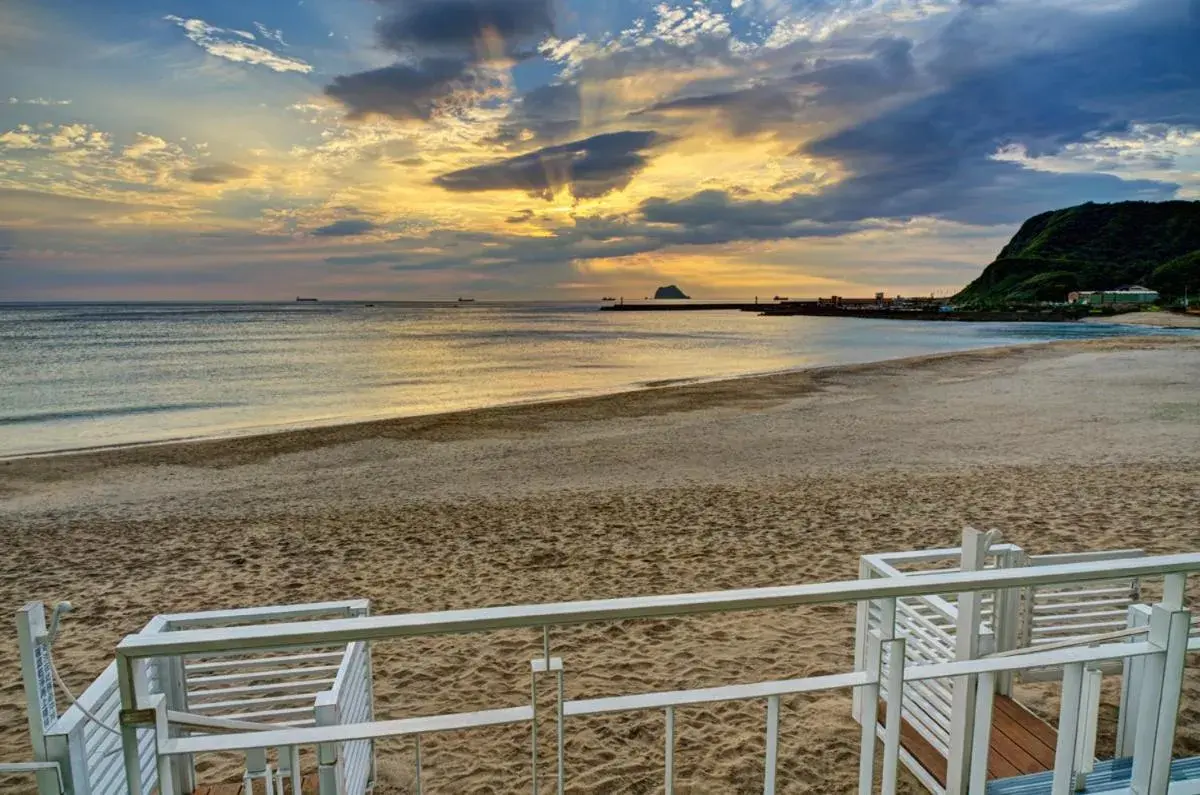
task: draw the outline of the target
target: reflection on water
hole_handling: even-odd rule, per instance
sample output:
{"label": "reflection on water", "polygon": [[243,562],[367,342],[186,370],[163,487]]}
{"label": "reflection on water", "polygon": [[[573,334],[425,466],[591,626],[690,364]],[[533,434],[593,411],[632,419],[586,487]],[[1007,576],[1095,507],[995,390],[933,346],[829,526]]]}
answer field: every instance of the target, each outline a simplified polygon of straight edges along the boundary
{"label": "reflection on water", "polygon": [[859,362],[1011,343],[1148,331],[1143,329],[1083,325],[917,323],[805,317],[768,318],[737,312],[609,313],[588,304],[475,304],[468,307],[382,303],[370,308],[355,304],[75,305],[0,307],[0,455],[246,432],[267,428],[415,414],[606,392],[639,386],[813,366]]}

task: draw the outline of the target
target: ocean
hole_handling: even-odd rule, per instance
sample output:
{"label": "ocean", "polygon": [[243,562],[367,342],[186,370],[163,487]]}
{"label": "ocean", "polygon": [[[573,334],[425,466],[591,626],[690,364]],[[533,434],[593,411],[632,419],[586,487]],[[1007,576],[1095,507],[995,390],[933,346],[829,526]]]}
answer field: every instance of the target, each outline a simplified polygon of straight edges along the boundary
{"label": "ocean", "polygon": [[597,304],[535,303],[477,303],[464,306],[404,303],[170,304],[0,305],[0,457],[138,443],[247,434],[272,430],[607,393],[663,384],[1058,339],[1169,332],[1107,325],[929,323],[807,317],[767,318],[744,312],[611,313],[597,311]]}

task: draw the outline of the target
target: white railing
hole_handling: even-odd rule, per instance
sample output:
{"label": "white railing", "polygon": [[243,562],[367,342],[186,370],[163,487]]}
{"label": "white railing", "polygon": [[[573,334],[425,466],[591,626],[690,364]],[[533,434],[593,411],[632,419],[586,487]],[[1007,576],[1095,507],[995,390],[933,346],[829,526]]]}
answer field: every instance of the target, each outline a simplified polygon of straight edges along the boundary
{"label": "white railing", "polygon": [[[110,663],[98,678],[85,689],[61,716],[56,716],[44,731],[45,757],[59,764],[65,790],[76,795],[117,795],[125,792],[125,772],[122,762],[119,723],[120,700],[115,663]],[[138,761],[143,776],[142,795],[151,795],[157,785],[155,748],[153,731],[141,731],[138,736]],[[49,706],[43,702],[41,711],[55,713],[52,661],[48,638],[44,636],[35,643],[45,664],[45,671],[39,672],[38,682],[51,682],[49,692],[39,683],[43,698],[50,698]],[[163,691],[159,665],[145,660],[142,664],[148,694]],[[143,635],[164,631],[165,622],[155,618],[142,631]]]}
{"label": "white railing", "polygon": [[[332,646],[302,654],[252,652],[239,655],[177,655],[139,663],[146,696],[163,694],[165,708],[197,716],[300,726],[313,726],[316,695],[332,686],[348,650]],[[118,795],[126,792],[126,762],[123,756],[119,722],[120,700],[116,663],[111,663],[60,717],[57,713],[49,638],[44,625],[44,607],[34,602],[19,613],[18,622],[22,658],[30,661],[25,677],[36,759],[58,763],[64,788],[70,795]],[[209,628],[257,625],[274,621],[361,616],[370,613],[367,599],[324,603],[161,615],[150,621],[140,634],[159,634]],[[154,732],[142,729],[137,736],[137,762],[143,795],[150,795],[159,787]],[[173,762],[173,777],[191,791],[196,781],[191,759],[181,758]],[[39,777],[39,792],[58,792],[53,778]]]}
{"label": "white railing", "polygon": [[[101,675],[78,697],[78,702],[59,718],[46,735],[48,755],[62,764],[65,758],[64,777],[68,791],[76,795],[118,795],[125,792],[125,773],[122,762],[119,723],[120,700],[115,663],[110,663]],[[153,731],[141,731],[138,737],[139,766],[143,774],[142,795],[151,795],[157,785]],[[153,673],[155,666],[148,666],[148,693],[160,692],[158,679]],[[84,713],[83,708],[98,719],[98,723]]]}
{"label": "white railing", "polygon": [[[1074,638],[1119,630],[1126,627],[1128,610],[1142,598],[1139,577],[1100,581],[1081,586],[1042,586],[1023,589],[1019,646],[1033,647],[1060,642]],[[1142,557],[1146,554],[1141,548],[1109,551],[1028,556],[1023,565],[1040,566],[1093,561],[1115,560]],[[1061,670],[1034,670],[1022,671],[1021,681],[1046,681],[1060,678]],[[1104,674],[1112,674],[1121,671],[1120,662],[1109,662],[1099,668]]]}
{"label": "white railing", "polygon": [[[316,697],[316,726],[368,723],[374,720],[372,677],[369,642],[357,641],[349,645],[332,687]],[[321,767],[321,795],[365,795],[374,784],[374,739],[360,739],[321,747],[318,754]]]}
{"label": "white railing", "polygon": [[[1081,769],[1078,723],[1082,709],[1084,666],[1100,661],[1138,657],[1147,659],[1146,682],[1156,682],[1157,699],[1142,699],[1133,780],[1146,791],[1159,791],[1168,773],[1187,640],[1188,612],[1181,610],[1186,574],[1200,570],[1200,553],[1139,559],[917,575],[869,580],[719,592],[329,620],[127,637],[118,647],[117,663],[126,718],[126,754],[134,754],[134,727],[157,722],[159,763],[174,756],[269,747],[326,746],[362,740],[512,723],[533,724],[533,706],[513,706],[470,713],[171,739],[161,704],[140,695],[138,660],[193,654],[242,653],[408,637],[529,627],[544,629],[545,669],[563,672],[561,661],[549,658],[550,627],[591,622],[848,602],[879,602],[884,615],[894,612],[897,600],[928,595],[1004,592],[1031,586],[1082,583],[1105,579],[1159,575],[1165,576],[1164,596],[1145,641],[1043,651],[1023,650],[1003,656],[916,665],[880,666],[883,659],[905,660],[907,639],[872,631],[868,639],[865,669],[832,676],[574,701],[558,698],[558,770],[565,771],[564,722],[572,716],[638,709],[662,710],[672,731],[676,706],[724,700],[765,700],[767,709],[764,793],[774,792],[781,696],[837,688],[863,689],[862,704],[876,704],[880,688],[901,698],[889,701],[883,729],[864,720],[859,791],[872,790],[877,733],[884,738],[883,793],[894,792],[899,757],[900,709],[906,689],[914,683],[949,678],[979,678],[978,697],[969,707],[974,732],[964,739],[970,752],[961,791],[982,792],[986,771],[991,698],[1001,675],[1033,667],[1064,666],[1067,671],[1052,793],[1072,792],[1075,774]],[[136,765],[127,769],[131,793],[140,787]]]}
{"label": "white railing", "polygon": [[[906,637],[906,664],[916,666],[942,663],[959,659],[957,628],[959,621],[957,595],[924,594],[895,600],[895,615],[884,613],[875,601],[860,607],[856,631],[856,671],[866,664],[865,644],[869,632],[894,625],[898,636]],[[901,714],[906,723],[943,757],[951,758],[955,705],[955,684],[951,679],[918,681],[904,689]],[[865,555],[860,560],[860,578],[866,579],[954,573],[961,570],[962,547]],[[1014,590],[981,593],[975,647],[979,655],[1014,648],[1017,637],[1017,600]],[[989,546],[982,560],[984,570],[1018,566],[1022,550],[1013,544],[997,544]],[[916,759],[905,753],[901,761],[930,788],[938,786]],[[1011,693],[1011,674],[1003,673],[998,680],[999,693]],[[854,703],[854,716],[863,723],[862,703],[856,692]]]}

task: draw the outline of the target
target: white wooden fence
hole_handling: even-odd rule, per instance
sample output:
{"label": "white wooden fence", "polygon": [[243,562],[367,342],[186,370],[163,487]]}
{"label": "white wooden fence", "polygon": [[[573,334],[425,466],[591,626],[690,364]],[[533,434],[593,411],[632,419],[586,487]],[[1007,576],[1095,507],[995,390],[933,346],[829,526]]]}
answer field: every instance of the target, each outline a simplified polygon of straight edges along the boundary
{"label": "white wooden fence", "polygon": [[[1085,768],[1087,749],[1080,730],[1086,666],[1112,660],[1143,659],[1134,744],[1134,785],[1146,793],[1200,792],[1169,785],[1170,756],[1188,641],[1190,614],[1182,608],[1186,574],[1200,570],[1200,553],[1003,569],[973,570],[788,587],[316,621],[130,636],[119,645],[117,663],[122,696],[124,746],[129,793],[136,795],[142,787],[136,744],[138,726],[155,726],[160,789],[165,795],[179,791],[170,760],[202,753],[305,747],[317,747],[323,762],[348,756],[345,743],[504,724],[526,724],[534,734],[534,705],[504,706],[474,712],[384,721],[356,721],[220,735],[172,737],[172,719],[163,697],[148,694],[140,661],[185,655],[241,654],[419,636],[530,627],[544,630],[544,655],[534,672],[559,676],[557,772],[562,790],[567,768],[562,738],[571,717],[636,710],[664,712],[665,780],[670,787],[674,773],[673,739],[677,708],[718,701],[751,700],[765,701],[764,793],[774,793],[780,748],[778,727],[783,697],[797,693],[846,688],[862,691],[861,704],[875,704],[881,692],[890,695],[883,725],[864,719],[861,741],[859,792],[873,792],[878,738],[883,739],[882,793],[894,793],[898,774],[901,709],[908,689],[919,683],[951,679],[979,681],[967,706],[965,734],[956,692],[950,740],[968,752],[955,793],[984,792],[992,697],[1003,675],[1032,668],[1061,667],[1065,672],[1052,795],[1074,792],[1076,774]],[[846,602],[877,603],[880,617],[903,615],[899,601],[957,593],[957,608],[979,617],[979,594],[1162,575],[1165,590],[1143,639],[1048,649],[1019,649],[985,657],[961,657],[964,634],[956,636],[957,659],[908,665],[908,640],[885,622],[867,634],[863,664],[856,670],[828,676],[567,701],[562,683],[567,667],[550,653],[550,627],[589,622]],[[322,776],[343,791],[347,776]]]}
{"label": "white wooden fence", "polygon": [[[257,652],[229,655],[188,654],[141,661],[139,674],[147,696],[162,695],[166,709],[199,717],[249,722],[271,726],[315,726],[318,696],[344,680],[346,693],[353,695],[354,716],[370,718],[371,689],[369,644],[360,643],[347,647],[327,646],[302,653]],[[59,764],[64,790],[75,795],[120,795],[127,791],[119,718],[120,698],[115,661],[58,716],[50,644],[41,603],[30,603],[18,613],[18,630],[23,666],[35,760]],[[370,615],[366,599],[339,602],[161,615],[150,621],[140,634],[157,634],[285,621]],[[137,759],[142,795],[151,795],[159,786],[154,730],[144,729],[137,733]],[[373,778],[373,743],[361,743],[345,768],[359,789],[346,792],[362,793]],[[193,759],[182,757],[172,762],[172,777],[183,793],[196,787]],[[46,794],[59,792],[54,776],[39,774],[39,792]]]}

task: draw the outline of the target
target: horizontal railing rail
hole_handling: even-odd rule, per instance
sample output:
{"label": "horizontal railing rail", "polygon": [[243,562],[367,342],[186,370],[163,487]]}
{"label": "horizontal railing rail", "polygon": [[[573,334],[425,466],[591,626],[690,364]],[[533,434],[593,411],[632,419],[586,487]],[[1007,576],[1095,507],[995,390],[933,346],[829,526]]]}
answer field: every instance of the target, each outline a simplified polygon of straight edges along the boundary
{"label": "horizontal railing rail", "polygon": [[1082,583],[1115,578],[1193,573],[1200,570],[1200,552],[1125,560],[1089,562],[1038,567],[961,572],[700,593],[638,597],[405,614],[193,630],[125,637],[117,647],[118,660],[125,664],[137,658],[194,654],[235,654],[251,650],[306,648],[368,640],[576,624],[592,622],[790,607],[935,594],[948,594],[1052,584]]}
{"label": "horizontal railing rail", "polygon": [[[164,756],[224,752],[243,752],[270,747],[310,747],[328,743],[343,743],[504,725],[533,723],[535,712],[530,705],[426,717],[190,737],[160,740],[159,753]],[[778,720],[778,698],[792,695],[881,685],[881,673],[873,672],[863,671],[747,684],[566,701],[562,706],[562,717],[567,718],[635,711],[664,710],[728,701],[766,700],[775,702],[774,720]],[[1022,654],[903,668],[893,686],[905,687],[931,679],[968,675],[991,676],[1033,667],[1078,666],[1114,659],[1135,659],[1160,653],[1163,648],[1150,642],[1126,642],[1051,651],[1025,650]],[[1200,639],[1195,639],[1189,648],[1200,652]]]}
{"label": "horizontal railing rail", "polygon": [[[818,584],[504,607],[184,630],[153,636],[129,636],[119,644],[117,660],[122,697],[126,758],[133,754],[132,732],[147,721],[145,709],[160,709],[144,698],[139,660],[193,656],[212,660],[226,654],[260,656],[277,652],[397,638],[521,628],[543,629],[544,660],[534,661],[533,705],[451,715],[364,722],[340,714],[333,725],[172,739],[164,727],[158,731],[160,761],[179,755],[222,751],[315,745],[323,761],[333,746],[391,736],[415,735],[419,783],[420,734],[508,723],[529,723],[536,749],[536,676],[554,669],[558,678],[558,764],[560,788],[563,780],[563,723],[570,716],[637,709],[665,709],[669,743],[673,737],[674,709],[699,700],[767,700],[767,755],[763,792],[774,792],[781,696],[796,692],[842,688],[861,691],[863,703],[873,705],[887,695],[882,729],[874,719],[864,720],[860,790],[869,792],[877,730],[884,735],[884,793],[894,793],[902,706],[909,688],[938,680],[980,678],[978,710],[991,710],[991,697],[999,677],[1033,667],[1066,667],[1071,678],[1083,678],[1085,666],[1100,661],[1145,657],[1167,671],[1187,648],[1186,627],[1179,623],[1186,574],[1200,571],[1200,552],[1135,559],[1092,561],[1032,567],[932,573]],[[867,665],[855,672],[826,677],[568,701],[563,689],[561,660],[550,657],[549,628],[582,623],[840,603],[879,604],[881,627],[872,630]],[[898,601],[933,594],[951,594],[967,605],[967,593],[999,593],[1032,586],[1077,584],[1139,576],[1164,576],[1163,614],[1171,620],[1169,645],[1162,637],[1044,651],[1035,648],[1011,656],[939,661],[933,656],[908,666],[907,637],[897,634]],[[1056,756],[1056,780],[1077,770],[1075,745]],[[973,759],[986,759],[987,741],[976,736],[966,738]],[[1078,718],[1079,698],[1064,695],[1063,709]],[[1173,732],[1164,714],[1152,717],[1164,731]],[[986,765],[970,764],[971,775],[984,775]],[[1156,745],[1152,754],[1156,772],[1163,754]],[[669,784],[673,772],[669,745],[666,769]],[[136,788],[136,773],[128,767],[130,788]],[[955,728],[954,743],[962,742],[962,733]],[[535,792],[538,765],[533,761]],[[1149,764],[1146,750],[1139,765]]]}

